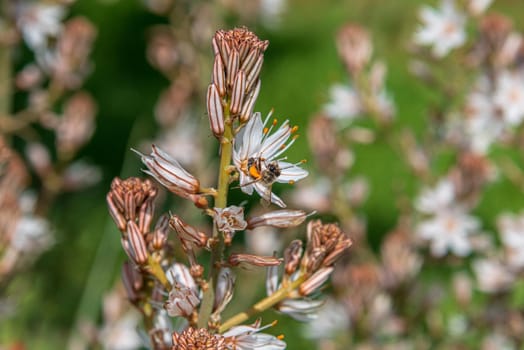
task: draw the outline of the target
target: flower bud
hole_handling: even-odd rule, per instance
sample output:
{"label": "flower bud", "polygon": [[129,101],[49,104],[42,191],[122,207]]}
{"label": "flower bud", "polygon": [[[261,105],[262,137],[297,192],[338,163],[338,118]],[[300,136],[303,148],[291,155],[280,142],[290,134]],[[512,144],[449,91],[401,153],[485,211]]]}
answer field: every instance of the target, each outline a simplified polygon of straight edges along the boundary
{"label": "flower bud", "polygon": [[262,226],[270,226],[279,228],[283,228],[294,227],[299,225],[305,220],[308,215],[304,211],[300,210],[277,210],[258,216],[248,219],[248,224],[247,228],[251,229]]}
{"label": "flower bud", "polygon": [[276,266],[281,264],[282,259],[271,256],[259,256],[251,254],[231,254],[228,261],[231,266],[237,266],[242,263],[257,266]]}
{"label": "flower bud", "polygon": [[208,240],[208,236],[204,233],[199,231],[195,228],[182,221],[178,216],[172,215],[169,222],[171,227],[176,231],[180,239],[185,242],[189,242],[199,247],[205,247]]}
{"label": "flower bud", "polygon": [[210,84],[208,88],[207,95],[207,108],[211,131],[212,131],[215,137],[219,138],[223,135],[224,131],[224,120],[223,107],[221,102],[221,98],[218,91],[216,86],[214,84]]}
{"label": "flower bud", "polygon": [[152,176],[170,191],[186,199],[189,195],[198,193],[200,188],[199,180],[188,172],[174,159],[153,144],[152,149],[152,153],[148,156],[136,151],[135,152],[140,155],[142,161],[147,167],[146,173]]}

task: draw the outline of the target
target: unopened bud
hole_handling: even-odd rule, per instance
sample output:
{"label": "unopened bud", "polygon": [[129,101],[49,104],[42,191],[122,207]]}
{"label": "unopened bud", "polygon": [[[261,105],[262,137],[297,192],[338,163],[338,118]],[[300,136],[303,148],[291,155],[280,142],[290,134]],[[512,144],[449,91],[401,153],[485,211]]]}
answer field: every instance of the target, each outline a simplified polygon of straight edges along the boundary
{"label": "unopened bud", "polygon": [[308,215],[304,211],[300,210],[277,210],[265,214],[248,219],[248,229],[251,229],[262,226],[270,226],[279,228],[283,228],[294,227],[299,225],[305,220]]}
{"label": "unopened bud", "polygon": [[247,122],[253,113],[255,103],[258,97],[260,91],[261,83],[261,82],[262,81],[258,80],[257,84],[253,90],[252,90],[244,101],[241,112],[240,113],[240,121],[243,123]]}
{"label": "unopened bud", "polygon": [[137,292],[142,288],[143,284],[143,280],[140,274],[132,264],[127,261],[122,265],[122,279],[126,293],[128,298],[132,303],[136,302],[139,298]]}
{"label": "unopened bud", "polygon": [[282,260],[273,256],[261,256],[250,254],[231,254],[228,261],[231,266],[237,266],[243,263],[256,266],[276,266],[281,264]]}
{"label": "unopened bud", "polygon": [[210,84],[208,88],[207,95],[207,108],[210,125],[211,130],[215,137],[219,138],[223,135],[224,131],[224,118],[223,109],[220,96],[216,86],[214,84]]}
{"label": "unopened bud", "polygon": [[172,215],[169,222],[171,227],[176,231],[179,237],[182,241],[189,242],[199,247],[205,247],[208,240],[208,236],[204,233],[199,231],[195,228],[182,221],[178,216]]}
{"label": "unopened bud", "polygon": [[306,296],[311,294],[320,288],[327,280],[332,272],[334,268],[332,267],[326,267],[317,271],[303,283],[299,286],[299,292],[302,296]]}
{"label": "unopened bud", "polygon": [[183,168],[177,161],[154,145],[152,147],[152,153],[149,155],[145,155],[137,151],[134,151],[141,156],[141,160],[147,167],[146,173],[152,176],[169,190],[174,193],[182,197],[186,198],[191,194],[195,194],[199,192],[200,186],[199,180],[197,179]]}
{"label": "unopened bud", "polygon": [[303,250],[302,245],[302,241],[298,240],[293,240],[289,245],[284,252],[284,268],[286,275],[290,276],[295,272],[300,262]]}
{"label": "unopened bud", "polygon": [[133,253],[131,257],[137,265],[143,265],[147,263],[148,259],[148,254],[146,244],[143,236],[135,222],[131,221],[128,221],[127,226],[127,239],[131,248]]}
{"label": "unopened bud", "polygon": [[237,115],[241,110],[243,104],[245,93],[246,80],[246,76],[244,72],[240,70],[236,75],[233,86],[231,100],[230,111],[233,115]]}
{"label": "unopened bud", "polygon": [[227,86],[229,87],[233,87],[234,81],[236,77],[238,69],[239,69],[239,55],[237,50],[233,49],[228,58],[227,65]]}
{"label": "unopened bud", "polygon": [[114,197],[113,193],[109,192],[106,197],[107,205],[108,203],[109,212],[114,221],[118,228],[121,232],[126,232],[127,222],[125,218],[122,214],[122,212],[115,203]]}
{"label": "unopened bud", "polygon": [[216,55],[213,67],[213,76],[212,81],[214,86],[215,85],[218,92],[221,97],[224,97],[226,94],[226,85],[225,78],[224,65],[220,56]]}

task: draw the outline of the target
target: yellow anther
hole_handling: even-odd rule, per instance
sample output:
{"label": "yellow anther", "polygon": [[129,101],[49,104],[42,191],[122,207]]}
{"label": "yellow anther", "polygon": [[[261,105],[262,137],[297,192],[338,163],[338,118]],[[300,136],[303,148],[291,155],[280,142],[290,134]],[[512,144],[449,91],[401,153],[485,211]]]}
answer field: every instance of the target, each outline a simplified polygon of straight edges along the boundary
{"label": "yellow anther", "polygon": [[296,125],[292,127],[291,132],[292,133],[296,132],[296,131],[300,128]]}
{"label": "yellow anther", "polygon": [[295,181],[294,180],[290,180],[288,183],[291,185],[294,185],[295,183]]}
{"label": "yellow anther", "polygon": [[303,164],[306,163],[307,163],[307,159],[303,159],[299,162]]}
{"label": "yellow anther", "polygon": [[295,140],[300,136],[298,134],[293,136],[293,140]]}
{"label": "yellow anther", "polygon": [[282,340],[284,339],[284,334],[281,334],[277,336],[277,339]]}
{"label": "yellow anther", "polygon": [[278,122],[277,118],[274,118],[272,123],[274,127],[275,125],[276,127],[277,122]]}
{"label": "yellow anther", "polygon": [[267,134],[269,132],[269,128],[265,127],[263,130],[263,134]]}

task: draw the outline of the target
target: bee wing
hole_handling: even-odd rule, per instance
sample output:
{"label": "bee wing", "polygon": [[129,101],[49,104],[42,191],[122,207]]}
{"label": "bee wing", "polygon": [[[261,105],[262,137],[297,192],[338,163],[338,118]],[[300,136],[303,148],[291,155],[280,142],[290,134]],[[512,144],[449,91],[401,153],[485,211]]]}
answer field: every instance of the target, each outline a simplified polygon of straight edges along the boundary
{"label": "bee wing", "polygon": [[276,194],[272,193],[272,187],[271,185],[267,186],[261,182],[258,182],[253,185],[258,194],[266,201],[269,203],[273,203],[277,205],[282,208],[285,208],[286,206],[285,204]]}

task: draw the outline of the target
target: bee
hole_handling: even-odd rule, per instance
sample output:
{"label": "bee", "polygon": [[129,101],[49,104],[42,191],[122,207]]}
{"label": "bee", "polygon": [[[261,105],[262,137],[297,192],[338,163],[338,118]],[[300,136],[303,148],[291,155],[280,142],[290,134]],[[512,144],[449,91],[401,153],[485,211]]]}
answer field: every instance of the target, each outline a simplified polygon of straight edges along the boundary
{"label": "bee", "polygon": [[265,189],[265,196],[268,200],[269,204],[271,202],[272,190],[272,184],[277,181],[278,178],[281,174],[281,169],[277,161],[266,162],[265,158],[259,157],[252,157],[247,160],[244,172],[253,180],[240,186],[247,186],[256,183],[260,183],[264,185]]}
{"label": "bee", "polygon": [[277,161],[266,163],[264,159],[260,157],[256,158],[252,157],[247,160],[247,172],[254,181],[250,183],[246,184],[247,185],[260,181],[262,183],[267,186],[271,186],[278,178],[281,174],[281,170],[279,166]]}

